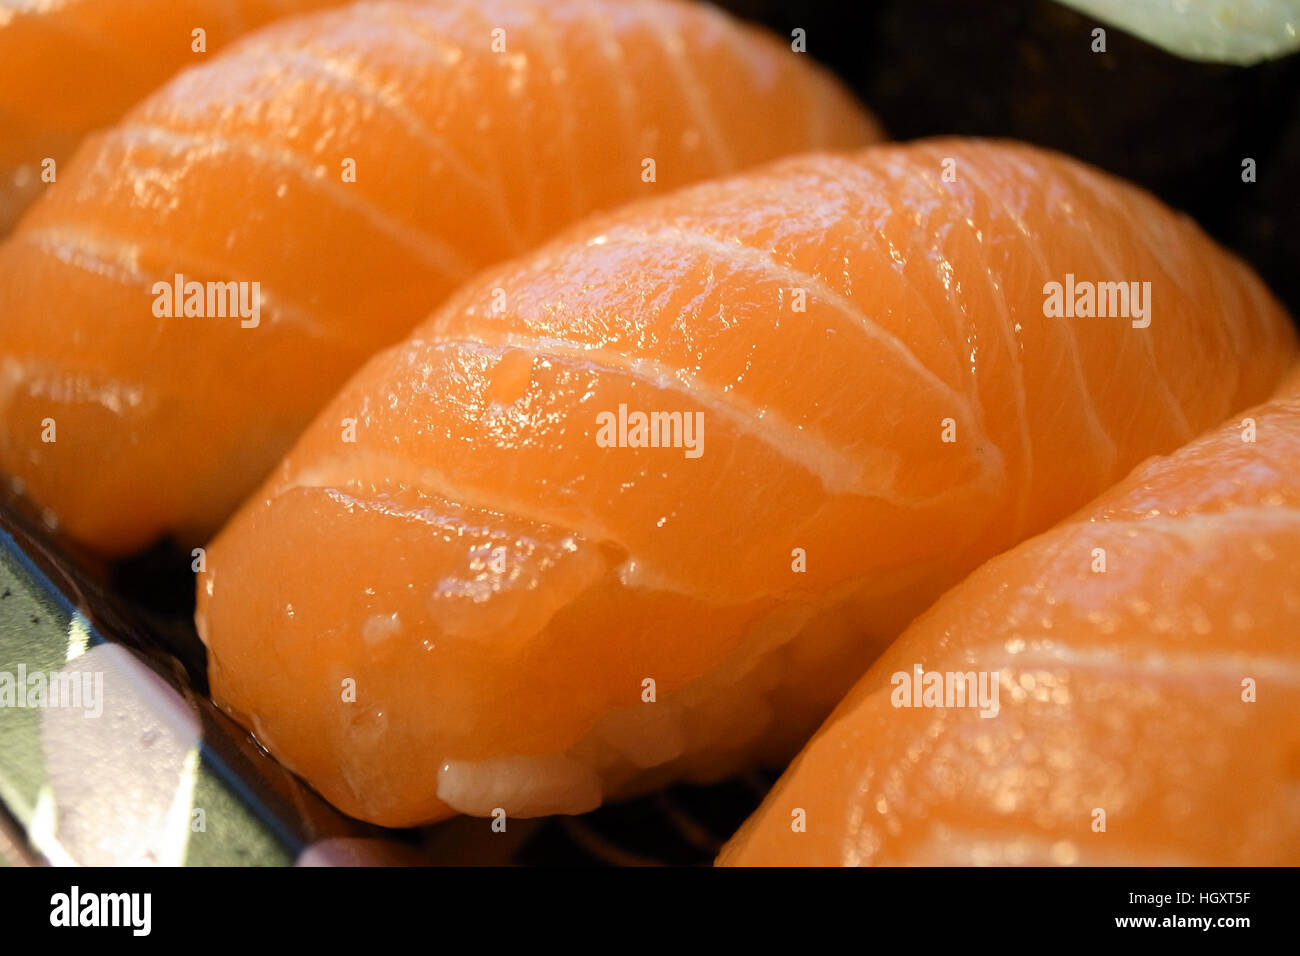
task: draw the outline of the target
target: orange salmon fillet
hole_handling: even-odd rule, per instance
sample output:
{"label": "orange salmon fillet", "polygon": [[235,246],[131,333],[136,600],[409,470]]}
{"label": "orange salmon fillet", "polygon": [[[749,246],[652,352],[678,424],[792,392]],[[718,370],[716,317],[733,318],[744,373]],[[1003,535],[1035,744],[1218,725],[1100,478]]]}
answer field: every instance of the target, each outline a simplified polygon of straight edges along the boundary
{"label": "orange salmon fillet", "polygon": [[[706,6],[662,0],[446,0],[362,4],[278,21],[175,79],[131,110],[119,125],[90,138],[0,251],[0,469],[70,535],[109,555],[130,552],[171,531],[184,540],[202,542],[278,461],[310,418],[368,356],[405,335],[471,273],[526,249],[584,214],[811,147],[857,147],[879,138],[877,127],[830,75],[780,41]],[[248,314],[231,317],[233,292],[195,296],[196,314],[166,315],[180,304],[166,291],[178,275],[197,283],[241,283]]]}
{"label": "orange salmon fillet", "polygon": [[[977,564],[1071,513],[1152,454],[1172,450],[1234,411],[1267,397],[1296,353],[1290,320],[1246,267],[1145,193],[1060,156],[1013,144],[941,140],[788,160],[603,216],[468,284],[403,343],[374,357],[340,392],[213,544],[199,580],[197,626],[209,649],[213,696],[340,809],[374,822],[400,826],[462,813],[526,815],[587,810],[605,799],[680,779],[711,779],[758,760],[787,758],[905,623]],[[1151,282],[1149,320],[1045,317],[1043,287],[1066,276]],[[609,425],[636,412],[683,416],[654,448]],[[694,452],[684,431],[696,421]]]}
{"label": "orange salmon fillet", "polygon": [[[1072,864],[1119,865],[1297,865],[1300,861],[1300,807],[1295,798],[1300,752],[1300,379],[1299,369],[1275,400],[1248,411],[1167,457],[1155,457],[1067,521],[987,563],[917,620],[857,684],[719,858],[729,865]],[[909,707],[900,673],[997,673],[998,707],[990,719],[969,707]]]}
{"label": "orange salmon fillet", "polygon": [[[56,160],[55,173],[87,133],[117,121],[129,108],[180,69],[199,62],[240,35],[275,18],[341,2],[337,0],[0,0],[0,236],[4,236],[44,188],[42,164],[47,157]],[[194,29],[203,29],[203,52],[195,51]]]}

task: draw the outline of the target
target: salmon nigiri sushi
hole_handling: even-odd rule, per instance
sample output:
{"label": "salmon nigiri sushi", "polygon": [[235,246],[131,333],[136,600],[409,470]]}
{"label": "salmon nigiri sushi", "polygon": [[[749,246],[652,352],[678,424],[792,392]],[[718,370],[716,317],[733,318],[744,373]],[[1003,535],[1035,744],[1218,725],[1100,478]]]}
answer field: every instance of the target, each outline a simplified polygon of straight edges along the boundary
{"label": "salmon nigiri sushi", "polygon": [[115,122],[133,105],[184,66],[196,64],[243,33],[281,16],[343,2],[337,0],[47,0],[36,3],[0,3],[0,238],[8,232],[24,210],[49,183],[58,181],[60,165],[88,132]]}
{"label": "salmon nigiri sushi", "polygon": [[65,531],[106,555],[130,552],[169,532],[200,544],[273,466],[332,393],[373,351],[397,341],[470,274],[532,246],[583,214],[804,149],[860,146],[879,138],[877,127],[830,75],[782,41],[703,5],[664,0],[634,4],[613,0],[415,0],[366,3],[279,20],[170,82],[84,146],[0,250],[0,469]]}
{"label": "salmon nigiri sushi", "polygon": [[857,684],[719,858],[731,865],[919,864],[1282,865],[1300,865],[1300,809],[1295,790],[1300,761],[1300,439],[1300,369],[1273,402],[1245,412],[1167,457],[1153,458],[1069,520],[984,565],[916,621]]}
{"label": "salmon nigiri sushi", "polygon": [[[1296,348],[1288,318],[1248,269],[1147,194],[1058,155],[1012,144],[945,140],[791,159],[602,216],[466,286],[401,344],[376,356],[345,386],[211,546],[198,585],[197,627],[208,648],[213,695],[275,755],[344,811],[379,824],[408,825],[451,815],[572,813],[677,778],[705,780],[757,761],[787,758],[885,644],[920,610],[978,563],[1075,510],[1151,454],[1171,450],[1272,390]],[[1136,284],[1124,315],[1084,308],[1084,283]]]}

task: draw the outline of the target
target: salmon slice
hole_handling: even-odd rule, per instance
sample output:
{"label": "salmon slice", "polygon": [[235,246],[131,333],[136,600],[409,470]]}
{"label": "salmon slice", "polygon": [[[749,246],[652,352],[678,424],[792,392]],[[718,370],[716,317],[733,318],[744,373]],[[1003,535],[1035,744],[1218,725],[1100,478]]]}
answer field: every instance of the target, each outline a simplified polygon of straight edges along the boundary
{"label": "salmon slice", "polygon": [[[349,814],[397,826],[452,814],[573,812],[677,778],[709,779],[756,761],[788,758],[882,647],[925,605],[981,561],[1070,513],[1154,452],[1166,451],[1270,392],[1296,348],[1288,318],[1246,268],[1148,195],[1057,155],[1011,144],[945,140],[788,160],[603,216],[468,284],[403,343],[376,356],[347,384],[210,548],[199,580],[197,626],[208,647],[213,694],[278,757]],[[1151,320],[1044,317],[1044,284],[1067,275],[1151,282]],[[658,414],[655,448],[632,422],[636,413]]]}
{"label": "salmon slice", "polygon": [[611,0],[444,0],[362,4],[279,21],[177,78],[133,109],[120,124],[90,140],[0,251],[0,467],[69,533],[107,555],[129,552],[170,531],[200,544],[268,472],[312,416],[370,354],[402,337],[469,274],[523,250],[588,212],[807,148],[860,146],[880,136],[874,123],[829,75],[780,41],[700,4]]}
{"label": "salmon slice", "polygon": [[[1300,692],[1300,368],[1275,400],[1246,412],[1167,457],[1155,457],[1069,520],[982,566],[914,623],[858,683],[719,858],[729,865],[953,864],[1286,865],[1300,864]],[[951,673],[986,680],[983,709],[946,696]],[[931,687],[944,692],[944,707],[913,706],[916,668]]]}
{"label": "salmon slice", "polygon": [[46,187],[44,161],[52,158],[57,182],[60,167],[87,133],[117,121],[129,108],[183,67],[199,63],[240,35],[275,18],[342,2],[336,0],[41,0],[0,0],[0,237],[9,232],[21,214]]}

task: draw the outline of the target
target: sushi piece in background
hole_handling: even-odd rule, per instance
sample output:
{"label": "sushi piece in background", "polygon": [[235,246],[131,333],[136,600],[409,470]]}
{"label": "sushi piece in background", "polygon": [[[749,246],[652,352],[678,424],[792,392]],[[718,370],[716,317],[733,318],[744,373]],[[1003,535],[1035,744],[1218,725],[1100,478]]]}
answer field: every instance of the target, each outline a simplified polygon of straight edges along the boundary
{"label": "sushi piece in background", "polygon": [[398,340],[471,273],[530,247],[584,214],[804,149],[857,147],[879,139],[879,128],[834,78],[781,41],[704,5],[665,0],[630,5],[614,0],[453,0],[365,3],[277,21],[174,80],[133,108],[121,122],[90,139],[0,250],[0,469],[53,526],[102,554],[126,555],[172,532],[185,543],[202,543],[283,454],[314,413],[371,353]]}
{"label": "sushi piece in background", "polygon": [[340,0],[46,0],[35,3],[11,2],[0,5],[0,238],[12,228],[22,213],[58,177],[63,164],[87,133],[117,121],[127,109],[183,67],[198,64],[238,36],[277,17],[339,3]]}

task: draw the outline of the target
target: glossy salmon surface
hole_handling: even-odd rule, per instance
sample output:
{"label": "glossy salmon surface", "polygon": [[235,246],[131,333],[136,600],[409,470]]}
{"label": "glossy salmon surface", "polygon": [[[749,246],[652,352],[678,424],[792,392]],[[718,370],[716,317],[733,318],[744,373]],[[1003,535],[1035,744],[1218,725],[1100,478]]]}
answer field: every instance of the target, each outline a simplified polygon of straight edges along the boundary
{"label": "glossy salmon surface", "polygon": [[[1271,392],[1296,352],[1289,319],[1250,271],[1149,195],[1061,156],[1015,144],[943,140],[791,159],[602,216],[469,283],[404,342],[376,356],[343,388],[209,549],[199,582],[197,626],[209,649],[213,695],[276,756],[348,813],[383,824],[412,824],[456,813],[521,815],[585,811],[605,799],[680,779],[710,779],[760,760],[788,758],[888,642],[919,612],[978,564],[1075,511],[1150,455],[1170,451]],[[1052,283],[1137,282],[1131,314],[1083,315],[1083,293],[1070,296],[1072,315],[1049,314]]]}

